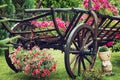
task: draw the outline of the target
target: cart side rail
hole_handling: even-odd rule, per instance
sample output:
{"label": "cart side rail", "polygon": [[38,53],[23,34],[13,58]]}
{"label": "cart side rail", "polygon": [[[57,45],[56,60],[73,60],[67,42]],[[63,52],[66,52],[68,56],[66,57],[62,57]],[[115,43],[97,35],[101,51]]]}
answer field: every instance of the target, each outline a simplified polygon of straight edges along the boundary
{"label": "cart side rail", "polygon": [[99,45],[102,45],[110,41],[114,41],[116,39],[116,35],[119,34],[120,34],[120,17],[112,16],[98,14],[99,19],[98,32],[98,39]]}

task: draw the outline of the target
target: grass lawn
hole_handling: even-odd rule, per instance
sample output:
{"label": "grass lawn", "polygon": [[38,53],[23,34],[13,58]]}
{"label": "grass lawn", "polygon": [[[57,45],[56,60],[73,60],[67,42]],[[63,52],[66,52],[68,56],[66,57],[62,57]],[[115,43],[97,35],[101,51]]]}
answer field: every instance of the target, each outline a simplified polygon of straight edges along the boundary
{"label": "grass lawn", "polygon": [[[4,55],[2,52],[0,55],[0,80],[71,80],[68,75],[65,69],[64,62],[64,53],[60,52],[62,51],[56,50],[50,50],[51,53],[57,62],[57,69],[55,73],[54,71],[51,75],[51,76],[41,79],[37,79],[30,77],[32,76],[27,76],[22,73],[23,72],[16,73],[11,70],[7,65],[5,60]],[[120,52],[115,52],[117,53],[112,53],[112,56],[111,61],[113,65],[113,72],[116,74],[113,76],[105,76],[104,75],[103,80],[120,80],[120,67],[119,69],[120,65]],[[94,67],[96,69],[101,69],[101,64],[99,58],[98,60],[98,56]],[[79,80],[81,80],[80,78]]]}

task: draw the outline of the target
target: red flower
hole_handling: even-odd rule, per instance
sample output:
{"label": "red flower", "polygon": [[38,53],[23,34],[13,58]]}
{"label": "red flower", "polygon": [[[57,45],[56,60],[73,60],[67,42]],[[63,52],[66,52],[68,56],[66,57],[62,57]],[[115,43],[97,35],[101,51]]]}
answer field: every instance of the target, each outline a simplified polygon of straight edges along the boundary
{"label": "red flower", "polygon": [[38,57],[38,53],[37,51],[34,55],[34,59],[37,55]]}
{"label": "red flower", "polygon": [[107,45],[109,47],[111,47],[113,44],[113,42],[108,42]]}
{"label": "red flower", "polygon": [[50,71],[48,69],[44,69],[42,75],[42,77],[49,76],[50,75]]}
{"label": "red flower", "polygon": [[120,34],[116,34],[116,38],[120,39]]}
{"label": "red flower", "polygon": [[40,70],[38,69],[34,69],[32,73],[33,76],[39,74],[40,72]]}
{"label": "red flower", "polygon": [[52,67],[51,65],[51,70],[54,71],[56,70],[56,65],[55,63]]}
{"label": "red flower", "polygon": [[44,77],[47,75],[44,73],[42,73],[41,76]]}
{"label": "red flower", "polygon": [[20,51],[22,47],[20,46],[18,46],[17,51]]}

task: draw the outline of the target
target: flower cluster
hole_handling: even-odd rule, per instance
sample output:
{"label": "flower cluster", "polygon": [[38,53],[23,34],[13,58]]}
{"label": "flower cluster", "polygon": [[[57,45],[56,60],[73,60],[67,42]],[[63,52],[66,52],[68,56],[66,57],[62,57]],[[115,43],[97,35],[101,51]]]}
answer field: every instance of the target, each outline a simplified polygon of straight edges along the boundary
{"label": "flower cluster", "polygon": [[[118,11],[116,7],[110,4],[108,0],[91,0],[92,6],[92,8],[91,9],[103,14],[108,15],[118,15]],[[89,3],[88,5],[89,1],[88,3],[89,0],[84,0],[83,5],[85,9],[88,9],[88,7]]]}
{"label": "flower cluster", "polygon": [[116,38],[119,39],[120,39],[120,34],[116,34]]}
{"label": "flower cluster", "polygon": [[12,64],[14,64],[16,68],[16,69],[21,70],[27,75],[31,75],[36,78],[39,78],[48,76],[52,73],[51,72],[56,70],[56,63],[49,53],[45,51],[48,51],[45,49],[41,50],[36,46],[35,46],[30,50],[29,51],[27,50],[25,51],[22,47],[18,47],[11,55],[10,53],[10,57],[12,61]]}
{"label": "flower cluster", "polygon": [[[36,26],[38,28],[47,28],[45,27],[49,28],[47,27],[53,27],[54,25],[53,21],[40,21],[42,22],[36,21],[32,21],[31,24]],[[59,28],[64,31],[66,30],[66,25],[70,24],[67,22],[65,24],[64,20],[63,22],[61,18],[56,18],[56,22],[58,27]]]}

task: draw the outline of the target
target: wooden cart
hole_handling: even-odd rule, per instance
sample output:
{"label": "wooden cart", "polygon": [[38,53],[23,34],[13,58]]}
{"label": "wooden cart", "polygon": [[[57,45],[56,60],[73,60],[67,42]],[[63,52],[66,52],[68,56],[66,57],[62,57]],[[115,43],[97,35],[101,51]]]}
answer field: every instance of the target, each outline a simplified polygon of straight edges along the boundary
{"label": "wooden cart", "polygon": [[[90,10],[89,11],[80,9],[81,8],[43,8],[39,9],[26,9],[25,12],[28,13],[38,13],[38,15],[35,15],[29,18],[24,19],[20,20],[16,19],[10,19],[9,22],[17,23],[11,28],[4,22],[2,22],[3,27],[10,33],[10,37],[12,36],[21,35],[21,39],[20,37],[18,40],[10,44],[13,44],[14,48],[17,48],[18,46],[22,46],[24,49],[31,48],[35,45],[39,46],[41,49],[46,48],[52,48],[62,50],[64,53],[64,57],[65,67],[68,74],[71,78],[75,78],[75,77],[80,75],[83,71],[90,70],[93,68],[95,62],[96,56],[98,49],[98,47],[108,42],[109,41],[114,41],[115,37],[115,35],[120,33],[120,27],[118,27],[120,23],[120,18],[109,16],[97,14],[94,11]],[[39,19],[41,22],[41,20],[46,21],[52,21],[54,24],[52,28],[42,29],[36,29],[35,25],[31,24],[32,21],[35,21]],[[70,22],[69,25],[66,25],[66,30],[63,32],[61,32],[61,30],[58,25],[56,17],[61,18],[61,20],[65,22],[68,21]],[[10,58],[9,57],[10,52],[9,49],[5,51],[5,57],[8,64],[10,68],[16,72],[18,72],[18,71],[12,63]],[[44,36],[40,34],[53,34],[49,36],[45,35]]]}

